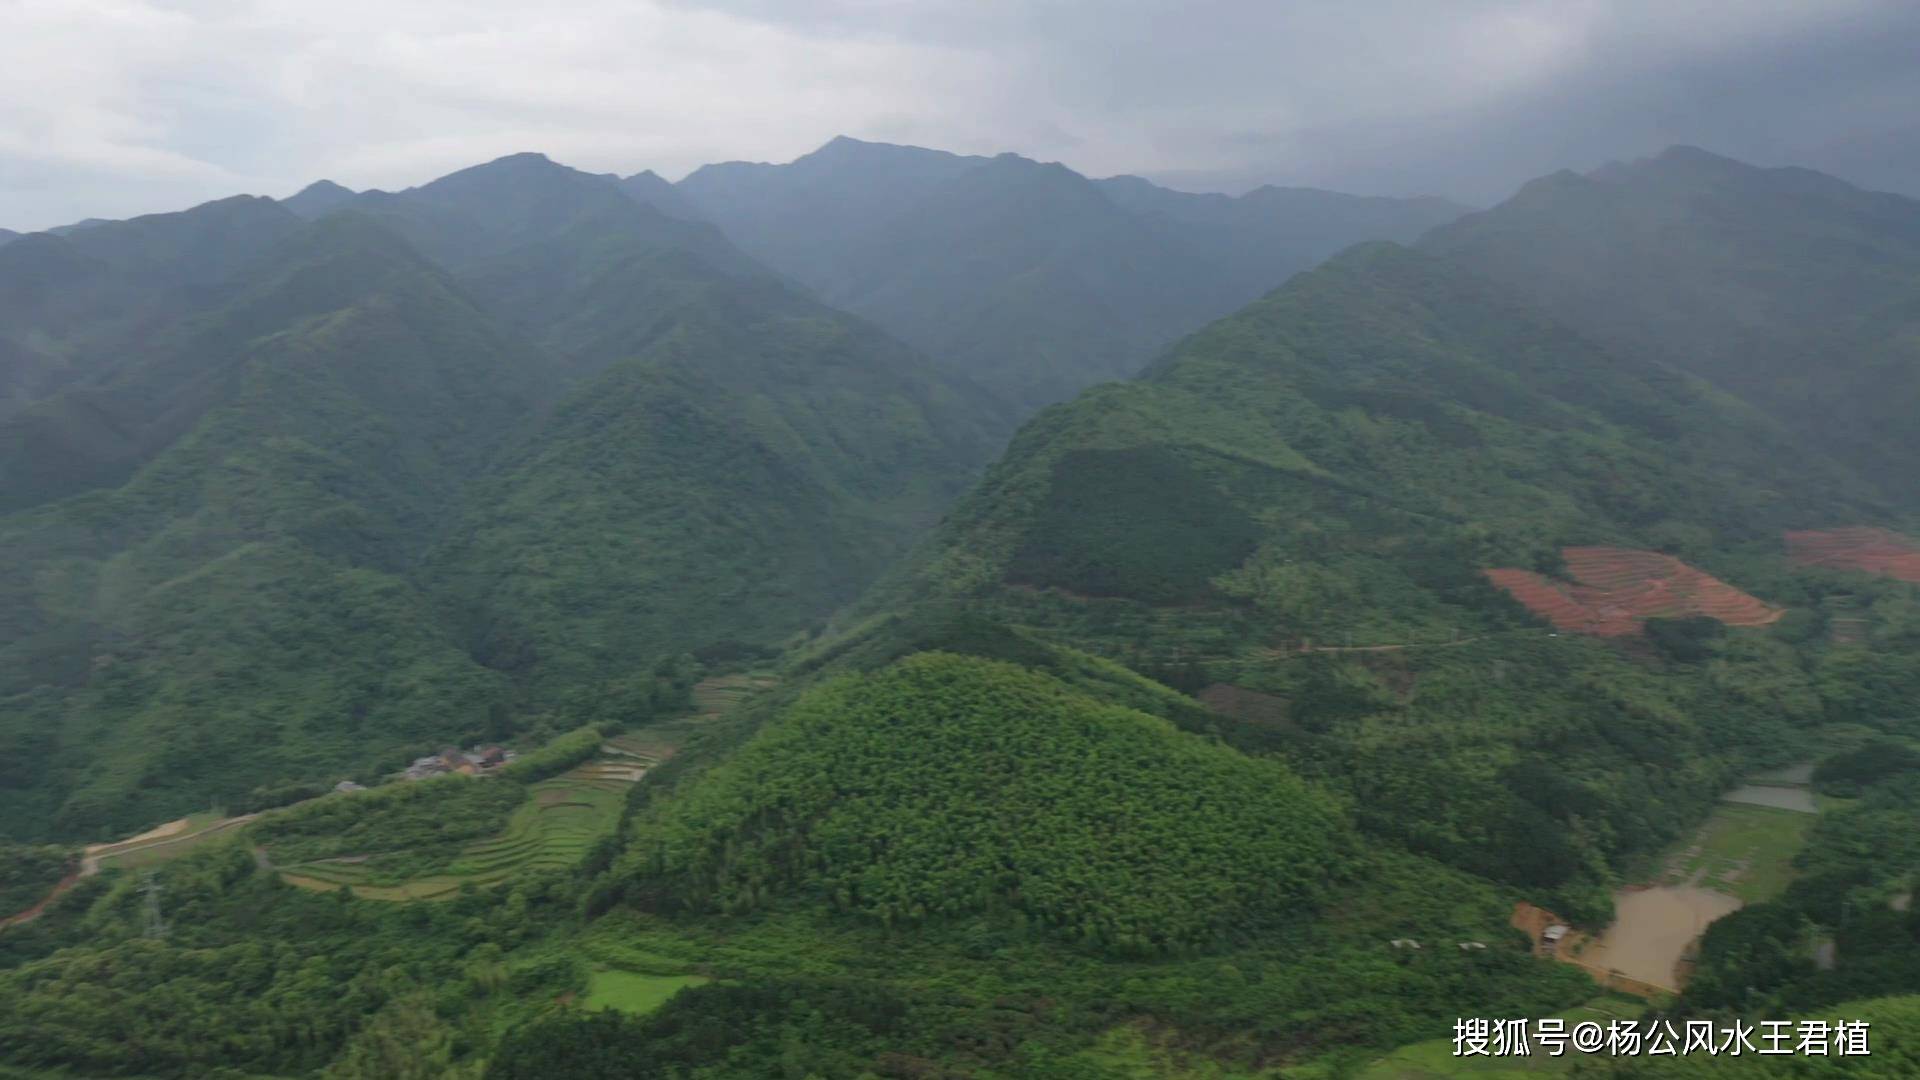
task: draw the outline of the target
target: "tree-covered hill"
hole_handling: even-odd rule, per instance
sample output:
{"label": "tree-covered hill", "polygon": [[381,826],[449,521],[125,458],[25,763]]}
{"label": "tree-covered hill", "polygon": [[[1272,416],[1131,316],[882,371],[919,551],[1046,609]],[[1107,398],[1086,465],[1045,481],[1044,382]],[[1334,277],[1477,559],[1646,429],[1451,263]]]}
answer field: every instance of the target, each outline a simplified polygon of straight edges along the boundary
{"label": "tree-covered hill", "polygon": [[919,653],[870,674],[846,676],[811,693],[686,795],[638,824],[626,869],[632,893],[668,909],[744,913],[796,889],[847,912],[894,927],[984,914],[1009,917],[1106,951],[1153,954],[1240,939],[1285,918],[1303,918],[1351,868],[1353,841],[1334,802],[1305,786],[1278,760],[1257,760],[1183,733],[1158,717],[1103,702],[1049,676],[1006,663],[942,653]]}
{"label": "tree-covered hill", "polygon": [[1817,172],[1797,168],[1761,169],[1689,147],[1674,147],[1653,158],[1605,167],[1585,176],[1565,171],[1532,182],[1506,203],[1434,231],[1420,245],[1489,276],[1596,341],[1619,344],[1703,377],[1777,417],[1807,443],[1843,460],[1891,495],[1911,505],[1917,492],[1916,448],[1909,419],[1920,396],[1920,357],[1914,348],[1920,308],[1920,200],[1858,189]]}
{"label": "tree-covered hill", "polygon": [[1439,200],[1362,199],[1329,192],[1258,191],[1237,199],[1170,192],[1133,177],[1094,183],[1059,164],[1043,164],[1011,154],[985,158],[840,138],[787,165],[732,163],[703,167],[677,185],[692,205],[750,252],[838,306],[865,316],[942,362],[969,375],[1023,411],[1064,398],[1095,381],[1130,376],[1171,341],[1242,305],[1346,245],[1369,239],[1409,240],[1462,210]]}

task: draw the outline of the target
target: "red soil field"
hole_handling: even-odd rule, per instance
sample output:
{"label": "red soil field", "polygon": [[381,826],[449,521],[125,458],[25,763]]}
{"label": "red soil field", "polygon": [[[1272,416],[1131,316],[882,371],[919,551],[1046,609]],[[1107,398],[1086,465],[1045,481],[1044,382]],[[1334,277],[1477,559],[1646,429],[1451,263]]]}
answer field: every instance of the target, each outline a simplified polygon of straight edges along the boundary
{"label": "red soil field", "polygon": [[1790,558],[1801,565],[1865,571],[1910,582],[1920,582],[1920,544],[1899,533],[1876,527],[1850,527],[1830,530],[1791,531],[1784,534]]}
{"label": "red soil field", "polygon": [[1562,550],[1571,581],[1553,580],[1535,572],[1517,569],[1486,570],[1486,576],[1559,630],[1603,636],[1621,636],[1637,633],[1647,617],[1672,618],[1705,615],[1732,626],[1761,626],[1779,619],[1783,612],[1670,556],[1648,551],[1608,547],[1569,547]]}

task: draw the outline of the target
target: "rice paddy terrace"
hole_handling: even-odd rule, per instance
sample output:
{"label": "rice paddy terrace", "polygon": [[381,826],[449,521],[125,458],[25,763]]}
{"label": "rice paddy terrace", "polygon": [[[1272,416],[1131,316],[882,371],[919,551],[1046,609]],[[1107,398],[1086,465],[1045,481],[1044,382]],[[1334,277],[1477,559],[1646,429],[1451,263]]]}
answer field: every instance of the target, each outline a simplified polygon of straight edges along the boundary
{"label": "rice paddy terrace", "polygon": [[1909,582],[1920,582],[1920,544],[1898,532],[1876,527],[1849,527],[1837,529],[1787,532],[1784,537],[1790,559],[1800,565],[1862,571]]}
{"label": "rice paddy terrace", "polygon": [[296,886],[326,890],[348,887],[361,898],[383,900],[444,899],[468,885],[486,887],[501,884],[525,872],[570,869],[578,864],[596,840],[612,831],[624,806],[627,790],[673,752],[673,747],[634,733],[607,740],[596,758],[561,775],[529,786],[529,798],[514,811],[503,834],[465,846],[444,869],[414,877],[395,867],[391,852],[377,862],[369,856],[348,856],[281,867],[283,879]]}
{"label": "rice paddy terrace", "polygon": [[1730,626],[1758,626],[1775,622],[1784,612],[1671,556],[1649,551],[1611,547],[1569,547],[1562,550],[1569,578],[1561,581],[1526,569],[1494,569],[1484,572],[1490,580],[1561,631],[1611,637],[1638,633],[1647,618],[1710,617]]}
{"label": "rice paddy terrace", "polygon": [[742,701],[757,692],[775,684],[779,680],[770,674],[734,673],[704,679],[695,684],[691,692],[695,714],[701,719],[710,719],[725,714]]}

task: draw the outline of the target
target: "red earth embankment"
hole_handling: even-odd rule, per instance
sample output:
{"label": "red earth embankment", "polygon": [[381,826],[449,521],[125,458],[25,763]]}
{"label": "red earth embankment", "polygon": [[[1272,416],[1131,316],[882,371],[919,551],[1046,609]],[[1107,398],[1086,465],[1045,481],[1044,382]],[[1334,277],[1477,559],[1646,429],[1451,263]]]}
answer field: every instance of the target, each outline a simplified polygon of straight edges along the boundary
{"label": "red earth embankment", "polygon": [[1646,619],[1709,616],[1731,626],[1761,626],[1777,620],[1783,612],[1670,556],[1654,552],[1612,547],[1569,547],[1562,550],[1570,581],[1555,580],[1531,571],[1516,569],[1488,569],[1486,576],[1558,630],[1602,636],[1621,636],[1637,633]]}
{"label": "red earth embankment", "polygon": [[1784,534],[1790,559],[1801,565],[1865,571],[1910,582],[1920,582],[1920,544],[1899,533],[1876,527],[1849,527],[1829,530],[1790,531]]}

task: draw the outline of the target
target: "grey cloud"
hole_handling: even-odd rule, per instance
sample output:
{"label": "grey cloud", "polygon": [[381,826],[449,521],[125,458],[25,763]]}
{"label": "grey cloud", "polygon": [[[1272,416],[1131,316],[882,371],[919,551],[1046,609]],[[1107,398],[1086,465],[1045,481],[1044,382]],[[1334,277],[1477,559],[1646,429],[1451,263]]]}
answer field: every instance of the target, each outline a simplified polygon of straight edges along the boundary
{"label": "grey cloud", "polygon": [[494,0],[178,3],[142,0],[100,6],[21,0],[0,43],[0,224],[18,228],[164,209],[239,191],[284,195],[323,175],[356,186],[403,186],[499,154],[533,148],[587,169],[679,173],[709,160],[792,158],[838,133],[981,153],[1013,150],[1099,174],[1135,172],[1186,187],[1232,190],[1267,181],[1491,202],[1530,176],[1691,143],[1765,164],[1802,163],[1874,186],[1920,194],[1919,8],[1900,0],[1745,0],[1741,4],[1646,0],[1305,0],[553,0],[536,8]]}

